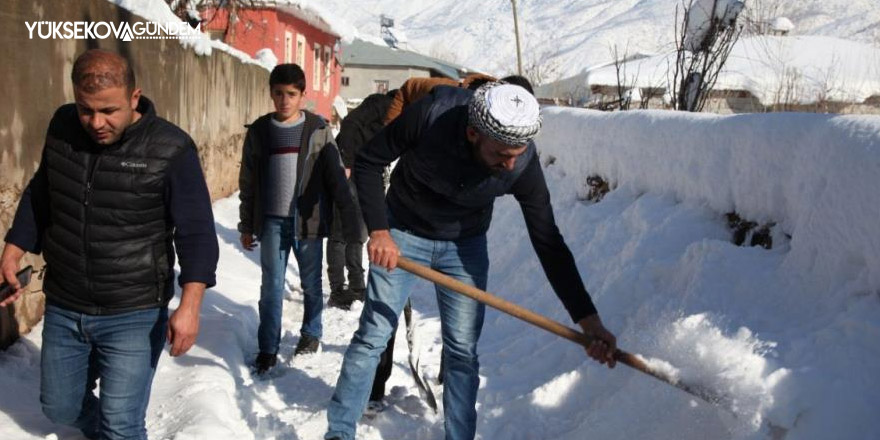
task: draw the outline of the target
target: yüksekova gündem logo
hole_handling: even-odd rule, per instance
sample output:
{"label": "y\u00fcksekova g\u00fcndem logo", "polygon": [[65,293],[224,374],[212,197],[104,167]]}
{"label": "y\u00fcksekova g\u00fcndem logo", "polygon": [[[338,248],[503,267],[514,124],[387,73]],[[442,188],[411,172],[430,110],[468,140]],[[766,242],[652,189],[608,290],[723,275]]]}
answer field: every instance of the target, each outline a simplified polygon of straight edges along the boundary
{"label": "y\u00fcksekova g\u00fcndem logo", "polygon": [[116,23],[101,21],[97,22],[79,21],[38,21],[25,23],[30,39],[64,39],[87,40],[114,38],[123,41],[131,41],[137,39],[196,39],[201,38],[200,24],[195,28],[184,22],[137,22],[133,23],[123,22]]}

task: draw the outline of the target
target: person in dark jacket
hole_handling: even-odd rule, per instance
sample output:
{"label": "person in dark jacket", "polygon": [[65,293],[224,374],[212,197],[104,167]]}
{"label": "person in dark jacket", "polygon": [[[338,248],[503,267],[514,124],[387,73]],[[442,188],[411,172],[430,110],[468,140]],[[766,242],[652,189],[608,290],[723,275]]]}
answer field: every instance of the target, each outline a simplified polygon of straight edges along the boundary
{"label": "person in dark jacket", "polygon": [[[342,368],[328,411],[328,439],[352,440],[371,389],[369,380],[416,278],[413,274],[395,269],[399,254],[478,288],[486,289],[489,264],[486,238],[496,197],[512,193],[521,206],[529,236],[552,287],[572,318],[595,342],[586,348],[588,355],[613,368],[616,337],[605,328],[583,284],[572,255],[556,225],[547,188],[533,140],[541,125],[538,103],[533,96],[520,86],[491,82],[473,92],[465,89],[441,86],[433,88],[429,96],[413,104],[360,151],[354,166],[359,198],[370,235],[368,253],[371,262],[367,295],[359,326],[344,357]],[[477,346],[485,311],[484,305],[439,285],[436,289],[442,327],[444,374],[444,413],[447,439],[473,439],[476,426],[476,397],[479,384]],[[381,190],[381,169],[399,156],[387,197]]]}
{"label": "person in dark jacket", "polygon": [[[356,222],[360,233],[355,241],[346,241],[343,234],[342,214],[336,206],[330,237],[327,243],[327,269],[330,287],[329,306],[348,310],[355,300],[363,300],[365,289],[363,261],[363,245],[366,241],[367,231],[359,208],[355,202],[356,212],[351,221]],[[383,128],[382,120],[397,90],[393,90],[385,94],[373,94],[364,99],[362,103],[354,109],[342,120],[340,133],[336,136],[336,142],[340,152],[348,184],[352,193],[356,198],[356,189],[351,173],[357,151],[379,131]],[[348,273],[346,286],[346,269]]]}
{"label": "person in dark jacket", "polygon": [[[405,82],[395,97],[393,102],[385,114],[384,121],[386,126],[400,115],[403,109],[428,95],[435,86],[455,86],[475,90],[484,84],[495,80],[492,76],[481,74],[472,74],[457,84],[445,78],[411,78]],[[392,331],[385,350],[381,353],[367,406],[367,413],[379,412],[384,406],[383,400],[385,393],[386,383],[390,379],[392,370],[394,347],[396,336],[396,327]],[[530,94],[534,95],[531,83],[524,77],[517,75],[511,75],[500,79],[506,83],[518,85],[526,89]],[[411,300],[408,300],[404,308],[404,316],[411,316]],[[442,384],[444,365],[441,359],[439,379]]]}
{"label": "person in dark jacket", "polygon": [[[171,344],[171,356],[180,356],[188,351],[198,335],[200,306],[205,289],[214,285],[218,250],[210,199],[194,143],[184,131],[157,116],[152,103],[135,86],[135,77],[128,63],[116,53],[91,49],[77,58],[71,74],[76,102],[59,108],[50,122],[40,165],[22,196],[0,260],[3,278],[17,288],[15,295],[0,304],[5,307],[22,291],[14,276],[24,252],[41,253],[48,264],[43,288],[47,299],[42,340],[40,400],[45,414],[54,422],[78,427],[87,438],[118,439],[146,439],[145,416],[153,375],[166,338]],[[175,249],[180,265],[181,301],[169,319],[167,307],[173,295]],[[99,396],[94,395],[97,380],[101,380]]]}
{"label": "person in dark jacket", "polygon": [[276,365],[280,340],[284,282],[291,248],[297,261],[304,298],[304,314],[295,355],[313,353],[319,350],[322,331],[323,294],[321,282],[323,253],[323,238],[329,234],[334,202],[338,203],[342,212],[346,238],[353,240],[357,237],[356,225],[348,220],[355,217],[353,197],[347,185],[339,153],[327,122],[319,116],[300,108],[306,85],[303,70],[297,64],[280,64],[270,73],[269,88],[275,111],[258,118],[249,128],[244,142],[239,180],[240,192],[240,220],[238,227],[242,247],[249,251],[255,248],[257,240],[261,243],[262,280],[259,305],[260,324],[258,330],[259,353],[255,361],[255,371],[261,375]]}

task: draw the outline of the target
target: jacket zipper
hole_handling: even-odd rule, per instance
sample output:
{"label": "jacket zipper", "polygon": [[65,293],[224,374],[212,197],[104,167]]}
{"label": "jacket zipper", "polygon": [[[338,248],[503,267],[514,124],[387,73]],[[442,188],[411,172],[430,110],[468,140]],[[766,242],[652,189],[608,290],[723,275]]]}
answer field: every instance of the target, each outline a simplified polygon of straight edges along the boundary
{"label": "jacket zipper", "polygon": [[89,234],[90,200],[94,176],[97,167],[101,158],[101,153],[98,153],[90,165],[86,183],[86,187],[84,195],[83,204],[85,208],[83,223],[83,252],[85,256],[85,268],[87,288],[90,298],[94,302],[91,286],[90,266],[89,243]]}
{"label": "jacket zipper", "polygon": [[[309,136],[305,143],[306,145],[305,149],[306,155],[303,159],[303,171],[301,174],[297,169],[297,183],[295,184],[293,220],[294,228],[293,234],[296,241],[300,240],[301,233],[300,220],[298,217],[298,200],[301,195],[303,188],[302,184],[304,180],[304,175],[307,172],[312,173],[314,164],[309,165],[308,160],[311,153],[311,137],[319,129],[315,129]],[[305,136],[306,132],[303,132],[303,136]],[[311,179],[312,175],[309,175],[309,179]],[[300,155],[304,152],[300,151]]]}

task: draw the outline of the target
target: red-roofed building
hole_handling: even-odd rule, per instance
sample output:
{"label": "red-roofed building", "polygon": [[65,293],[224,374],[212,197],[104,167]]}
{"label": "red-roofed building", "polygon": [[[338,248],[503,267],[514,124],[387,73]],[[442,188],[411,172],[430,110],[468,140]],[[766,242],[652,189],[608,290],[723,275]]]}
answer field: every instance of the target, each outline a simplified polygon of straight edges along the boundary
{"label": "red-roofed building", "polygon": [[333,100],[339,93],[341,68],[337,62],[340,36],[316,12],[283,2],[255,2],[255,7],[237,9],[236,18],[229,27],[229,12],[226,8],[215,9],[211,8],[201,11],[203,31],[209,33],[213,39],[222,41],[254,57],[260,49],[271,49],[279,63],[295,63],[301,66],[306,75],[305,108],[330,119]]}

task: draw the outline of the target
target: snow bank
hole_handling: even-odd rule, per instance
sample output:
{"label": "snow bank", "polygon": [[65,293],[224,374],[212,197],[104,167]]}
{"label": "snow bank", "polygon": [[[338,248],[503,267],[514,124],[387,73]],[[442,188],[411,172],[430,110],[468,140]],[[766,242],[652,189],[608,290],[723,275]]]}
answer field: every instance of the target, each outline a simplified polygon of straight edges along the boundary
{"label": "snow bank", "polygon": [[745,218],[760,222],[776,222],[783,231],[792,236],[789,264],[826,289],[848,283],[850,293],[880,290],[880,192],[876,191],[880,170],[880,118],[869,116],[845,116],[787,113],[726,116],[660,111],[613,113],[549,108],[540,140],[543,154],[556,156],[561,166],[580,176],[598,174],[639,191],[659,191],[679,199],[705,204],[719,214],[735,211]]}
{"label": "snow bank", "polygon": [[[880,406],[880,388],[871,378],[880,366],[878,345],[880,301],[880,198],[875,189],[880,173],[880,118],[789,114],[717,116],[667,112],[604,113],[580,110],[548,108],[539,144],[560,228],[569,243],[604,321],[617,333],[621,347],[643,355],[684,381],[727,395],[732,413],[711,408],[679,391],[636,375],[579,367],[576,346],[567,352],[553,337],[516,340],[498,333],[524,334],[530,330],[494,313],[489,314],[487,388],[497,392],[510,386],[510,394],[528,396],[530,385],[540,391],[532,400],[544,403],[548,385],[560,393],[550,417],[523,435],[514,435],[515,427],[503,428],[513,418],[536,418],[535,406],[486,399],[504,416],[486,417],[490,438],[580,437],[613,438],[764,438],[787,429],[787,438],[862,438],[880,433],[880,425],[869,409]],[[565,322],[564,312],[547,297],[549,291],[530,248],[514,201],[499,202],[490,236],[492,275],[490,287],[506,294],[508,299]],[[776,221],[774,250],[733,246],[722,214],[734,210],[753,221]],[[586,177],[597,173],[620,185],[598,204],[581,203]],[[564,385],[539,380],[543,373],[567,378]],[[523,385],[511,385],[517,373],[528,377]],[[620,410],[637,418],[637,422],[626,424]],[[572,406],[586,408],[576,415],[569,410]],[[531,362],[517,360],[534,351]]]}

